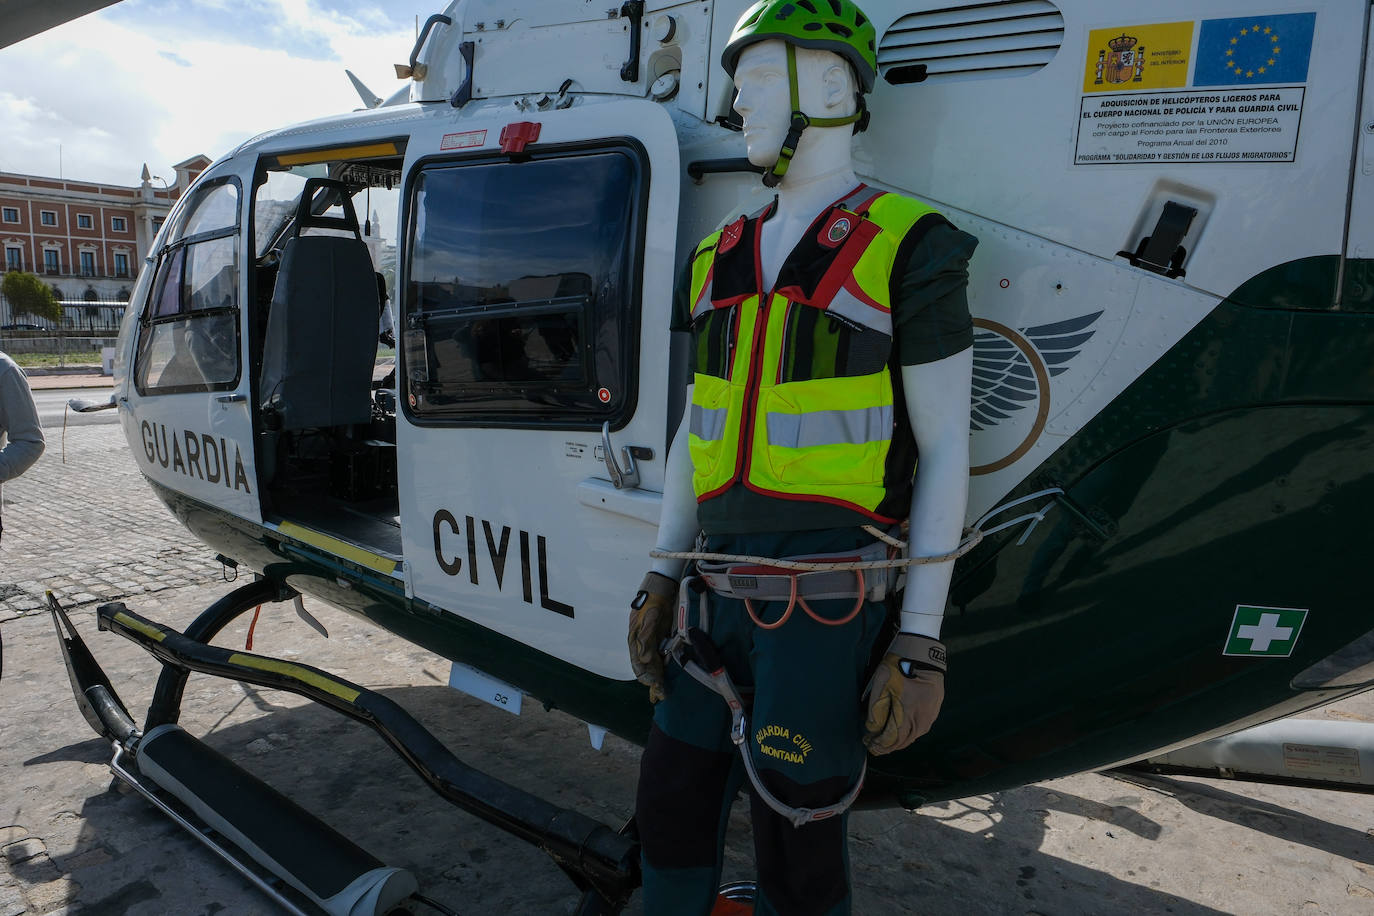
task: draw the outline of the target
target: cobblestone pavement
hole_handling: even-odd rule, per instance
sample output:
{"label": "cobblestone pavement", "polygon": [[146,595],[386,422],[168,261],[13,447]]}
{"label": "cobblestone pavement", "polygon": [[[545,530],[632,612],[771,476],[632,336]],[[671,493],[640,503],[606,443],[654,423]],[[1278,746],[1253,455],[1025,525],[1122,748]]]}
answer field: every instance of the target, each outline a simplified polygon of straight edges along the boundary
{"label": "cobblestone pavement", "polygon": [[118,426],[72,427],[65,432],[65,462],[62,430],[47,429],[48,446],[38,463],[21,477],[4,485],[1,495],[4,531],[0,539],[0,622],[42,609],[45,590],[52,590],[65,606],[81,606],[219,580],[222,571],[212,552],[190,537],[146,484]]}

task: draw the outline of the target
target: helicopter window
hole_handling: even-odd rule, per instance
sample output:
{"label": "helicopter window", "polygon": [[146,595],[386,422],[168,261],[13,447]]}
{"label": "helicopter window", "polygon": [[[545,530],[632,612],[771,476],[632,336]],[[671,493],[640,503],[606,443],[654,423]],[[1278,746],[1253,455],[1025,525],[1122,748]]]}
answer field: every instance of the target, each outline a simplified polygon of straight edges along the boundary
{"label": "helicopter window", "polygon": [[628,146],[547,153],[522,162],[483,160],[439,163],[422,171],[411,188],[409,224],[412,242],[406,264],[404,353],[411,407],[419,419],[451,420],[504,418],[509,424],[593,427],[622,416],[633,407],[638,304],[633,266],[638,254],[644,196],[643,165],[638,149]]}
{"label": "helicopter window", "polygon": [[328,177],[328,167],[322,163],[288,169],[267,171],[265,180],[259,185],[255,194],[254,231],[256,256],[260,258],[269,251],[297,210],[300,196],[308,178],[315,177]]}
{"label": "helicopter window", "polygon": [[167,393],[234,388],[239,376],[238,296],[239,290],[238,233],[240,192],[236,181],[229,179],[202,187],[175,222],[170,243],[160,252],[150,296],[140,327],[140,337],[135,366],[135,381],[141,393]]}
{"label": "helicopter window", "polygon": [[190,209],[179,236],[190,237],[222,229],[232,229],[237,226],[239,206],[239,191],[236,183],[223,183],[207,187]]}

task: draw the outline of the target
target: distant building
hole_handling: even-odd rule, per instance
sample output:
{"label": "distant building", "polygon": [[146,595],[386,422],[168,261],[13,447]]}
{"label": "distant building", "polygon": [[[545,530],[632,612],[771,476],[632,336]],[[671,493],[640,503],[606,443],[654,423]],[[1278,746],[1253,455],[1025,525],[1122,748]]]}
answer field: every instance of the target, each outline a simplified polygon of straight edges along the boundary
{"label": "distant building", "polygon": [[[153,240],[173,204],[212,162],[207,156],[197,155],[174,166],[176,182],[157,187],[145,164],[140,185],[132,187],[0,172],[0,245],[4,254],[3,268],[28,271],[39,275],[55,290],[60,300],[110,303],[127,301]],[[0,299],[0,322],[13,321],[6,304]]]}

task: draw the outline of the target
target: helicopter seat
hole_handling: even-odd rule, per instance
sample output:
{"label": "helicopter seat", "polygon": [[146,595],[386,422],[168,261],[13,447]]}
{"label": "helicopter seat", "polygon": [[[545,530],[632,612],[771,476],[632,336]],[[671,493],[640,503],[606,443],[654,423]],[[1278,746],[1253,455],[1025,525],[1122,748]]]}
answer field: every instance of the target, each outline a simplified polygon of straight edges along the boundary
{"label": "helicopter seat", "polygon": [[[342,194],[345,219],[308,215],[298,217],[296,231],[312,225],[339,229],[333,223],[351,223],[352,237],[296,234],[285,243],[269,311],[262,366],[262,408],[274,418],[274,427],[286,431],[365,424],[371,420],[372,377],[376,354],[379,302],[372,261],[365,243],[356,232],[357,223],[346,194]],[[311,179],[302,195],[302,212],[313,197],[311,184],[339,185],[324,179]]]}

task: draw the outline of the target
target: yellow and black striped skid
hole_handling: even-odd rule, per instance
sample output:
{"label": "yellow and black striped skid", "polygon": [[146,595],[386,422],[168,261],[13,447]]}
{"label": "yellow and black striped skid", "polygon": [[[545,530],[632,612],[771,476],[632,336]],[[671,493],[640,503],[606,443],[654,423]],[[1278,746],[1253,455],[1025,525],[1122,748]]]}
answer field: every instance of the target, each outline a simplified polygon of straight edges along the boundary
{"label": "yellow and black striped skid", "polygon": [[371,726],[442,798],[543,849],[586,890],[622,906],[639,883],[638,848],[633,839],[583,814],[563,808],[507,784],[462,762],[403,708],[386,697],[317,668],[280,659],[208,645],[144,617],[117,602],[97,607],[99,626],[132,640],[171,669],[202,673],[295,693]]}

